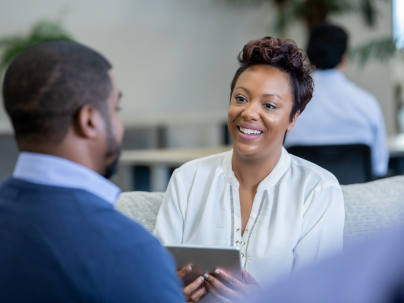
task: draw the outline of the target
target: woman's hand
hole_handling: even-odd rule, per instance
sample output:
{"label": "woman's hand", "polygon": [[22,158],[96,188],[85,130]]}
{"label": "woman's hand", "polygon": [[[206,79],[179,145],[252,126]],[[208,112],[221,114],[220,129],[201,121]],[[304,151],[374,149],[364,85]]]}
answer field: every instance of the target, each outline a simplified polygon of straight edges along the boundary
{"label": "woman's hand", "polygon": [[[197,288],[204,282],[204,278],[205,277],[201,276],[194,281],[185,287],[183,288],[183,292],[186,298],[186,302],[197,302],[207,295],[208,292],[206,286],[204,286],[199,289]],[[189,265],[184,267],[177,271],[177,274],[180,279],[184,276],[192,271],[192,267]]]}
{"label": "woman's hand", "polygon": [[[238,279],[224,271],[220,269],[215,270],[215,274],[211,275],[205,274],[206,286],[208,290],[220,303],[229,302],[242,301],[243,299],[248,301],[249,296],[254,295],[261,291],[261,288],[254,278],[243,268],[242,271],[243,282],[239,281]],[[228,287],[221,282],[215,277],[220,277],[232,285],[233,289]]]}

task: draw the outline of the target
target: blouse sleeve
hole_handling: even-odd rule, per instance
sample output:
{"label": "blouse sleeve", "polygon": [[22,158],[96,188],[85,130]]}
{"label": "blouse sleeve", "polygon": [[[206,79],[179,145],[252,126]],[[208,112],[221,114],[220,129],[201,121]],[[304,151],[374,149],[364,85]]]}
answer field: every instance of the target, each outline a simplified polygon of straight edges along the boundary
{"label": "blouse sleeve", "polygon": [[162,244],[181,244],[183,236],[183,225],[187,202],[187,197],[185,189],[180,176],[179,170],[176,168],[171,178],[156,220],[156,226],[153,234],[159,239]]}
{"label": "blouse sleeve", "polygon": [[294,252],[293,272],[314,262],[316,262],[326,257],[336,253],[342,252],[343,248],[343,233],[345,216],[343,195],[340,187],[333,184],[331,185],[323,185],[315,188],[305,201],[305,209],[300,239],[295,247]]}

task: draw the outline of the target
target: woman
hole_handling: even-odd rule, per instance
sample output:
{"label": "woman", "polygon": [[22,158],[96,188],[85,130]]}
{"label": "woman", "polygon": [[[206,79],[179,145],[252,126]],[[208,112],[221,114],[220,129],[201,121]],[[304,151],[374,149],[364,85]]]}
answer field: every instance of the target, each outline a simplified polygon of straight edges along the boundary
{"label": "woman", "polygon": [[[267,37],[246,43],[238,58],[240,65],[231,84],[231,96],[228,114],[228,127],[234,143],[232,151],[192,161],[177,169],[172,176],[157,219],[155,234],[163,244],[190,244],[212,246],[240,246],[244,270],[244,282],[235,281],[234,291],[226,287],[214,277],[218,274],[229,281],[233,279],[220,269],[213,275],[206,275],[206,286],[195,291],[202,282],[202,277],[184,290],[189,301],[197,301],[208,291],[221,302],[228,302],[257,290],[257,284],[254,279],[261,285],[271,283],[295,271],[332,253],[341,251],[343,243],[344,205],[341,189],[337,180],[331,173],[309,162],[291,155],[282,147],[286,133],[291,131],[300,115],[312,97],[313,87],[310,67],[305,65],[305,55],[293,42]],[[191,270],[189,266],[178,273],[182,275]]]}

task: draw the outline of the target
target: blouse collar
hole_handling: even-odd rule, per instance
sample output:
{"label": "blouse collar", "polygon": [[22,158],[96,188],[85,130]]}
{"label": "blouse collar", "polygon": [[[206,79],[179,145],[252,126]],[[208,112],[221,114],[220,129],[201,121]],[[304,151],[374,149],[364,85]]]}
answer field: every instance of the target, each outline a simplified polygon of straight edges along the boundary
{"label": "blouse collar", "polygon": [[[284,147],[282,147],[282,153],[280,158],[277,164],[270,174],[259,184],[257,191],[262,191],[270,188],[276,184],[281,178],[289,168],[291,164],[291,157]],[[223,161],[222,165],[224,176],[227,182],[232,186],[239,189],[239,183],[233,172],[232,167],[232,161],[233,149],[227,153]]]}

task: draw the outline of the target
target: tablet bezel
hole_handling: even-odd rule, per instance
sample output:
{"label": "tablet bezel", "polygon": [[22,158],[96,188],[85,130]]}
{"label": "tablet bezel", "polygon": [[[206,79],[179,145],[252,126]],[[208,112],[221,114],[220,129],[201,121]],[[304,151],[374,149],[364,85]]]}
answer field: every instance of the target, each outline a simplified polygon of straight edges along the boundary
{"label": "tablet bezel", "polygon": [[166,244],[168,245],[164,245],[167,250],[173,257],[175,261],[177,269],[178,270],[190,264],[192,267],[192,271],[183,277],[183,281],[185,286],[192,282],[197,278],[205,273],[212,274],[217,267],[224,270],[241,281],[242,279],[242,268],[240,248],[236,247],[223,247],[213,246],[191,245],[184,244],[178,245]]}

